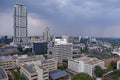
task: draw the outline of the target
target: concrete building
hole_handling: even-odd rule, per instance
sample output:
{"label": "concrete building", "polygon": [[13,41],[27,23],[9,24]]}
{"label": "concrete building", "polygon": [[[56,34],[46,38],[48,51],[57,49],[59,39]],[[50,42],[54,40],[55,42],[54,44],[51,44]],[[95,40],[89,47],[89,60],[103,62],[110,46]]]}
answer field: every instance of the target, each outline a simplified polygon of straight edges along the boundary
{"label": "concrete building", "polygon": [[118,58],[116,57],[111,57],[113,58],[105,59],[104,60],[104,65],[106,69],[110,66],[111,66],[112,61],[113,62],[117,63],[118,60],[119,62],[119,56]]}
{"label": "concrete building", "polygon": [[24,65],[22,66],[21,67],[20,71],[23,77],[27,80],[38,80],[38,75],[36,71],[32,66]]}
{"label": "concrete building", "polygon": [[[46,59],[48,60],[40,60],[34,61],[26,62],[21,65],[21,73],[25,73],[23,74],[30,80],[31,80],[32,75],[31,77],[28,76],[33,74],[31,74],[31,72],[28,71],[35,70],[34,71],[36,74],[37,72],[36,78],[37,76],[37,80],[49,80],[49,72],[53,71],[57,69],[57,64],[56,60],[50,59]],[[29,67],[31,68],[27,68],[27,69],[23,66],[25,65],[26,66],[27,65]],[[29,72],[30,73],[27,73],[25,72]],[[28,74],[29,74],[30,75],[28,75]],[[32,72],[33,72],[33,71],[32,71]]]}
{"label": "concrete building", "polygon": [[43,40],[46,42],[50,41],[51,37],[50,35],[50,31],[49,27],[46,27],[43,33]]}
{"label": "concrete building", "polygon": [[53,71],[57,69],[57,61],[56,60],[48,59],[49,60],[45,60],[41,61],[41,66],[46,69],[48,69],[49,73],[51,71]]}
{"label": "concrete building", "polygon": [[17,47],[13,46],[4,46],[0,48],[0,56],[6,56],[10,55],[19,54],[20,53],[17,49]]}
{"label": "concrete building", "polygon": [[120,69],[120,60],[118,60],[117,63],[117,69]]}
{"label": "concrete building", "polygon": [[72,47],[73,48],[72,46],[74,45],[71,43],[67,43],[67,40],[65,39],[55,39],[53,44],[52,42],[51,45],[49,45],[48,49],[49,47],[48,51],[48,56],[55,59],[56,61],[57,59],[57,62],[61,64],[63,60],[65,60],[72,59],[73,55],[72,51],[73,53],[72,49],[73,51]]}
{"label": "concrete building", "polygon": [[22,63],[27,62],[40,60],[44,60],[45,58],[41,55],[30,56],[26,55],[14,55],[13,57],[16,61],[16,66],[18,67],[22,65]]}
{"label": "concrete building", "polygon": [[16,60],[14,59],[10,56],[1,56],[0,59],[0,67],[5,68],[3,69],[8,70],[16,68]]}
{"label": "concrete building", "polygon": [[8,80],[8,77],[6,71],[2,68],[0,66],[0,80]]}
{"label": "concrete building", "polygon": [[28,34],[27,25],[28,27],[27,20],[27,10],[25,6],[26,5],[20,4],[15,4],[14,9],[14,36],[13,40],[16,45],[26,45],[28,41]]}
{"label": "concrete building", "polygon": [[41,66],[46,69],[48,69],[49,73],[51,71],[53,71],[57,69],[57,61],[53,59],[48,59],[44,60],[41,60],[31,61],[23,63],[24,64],[31,65],[32,64]]}
{"label": "concrete building", "polygon": [[48,44],[47,42],[33,42],[32,45],[32,52],[34,55],[38,55],[47,54]]}
{"label": "concrete building", "polygon": [[43,37],[41,36],[30,36],[28,40],[28,42],[32,43],[33,42],[38,42],[43,41]]}
{"label": "concrete building", "polygon": [[68,61],[68,69],[72,70],[78,73],[83,72],[84,72],[90,75],[91,76],[95,75],[94,74],[94,71],[93,73],[95,66],[101,66],[99,67],[104,68],[104,61],[96,59],[97,58],[84,57],[80,57],[82,58],[79,58],[71,60]]}

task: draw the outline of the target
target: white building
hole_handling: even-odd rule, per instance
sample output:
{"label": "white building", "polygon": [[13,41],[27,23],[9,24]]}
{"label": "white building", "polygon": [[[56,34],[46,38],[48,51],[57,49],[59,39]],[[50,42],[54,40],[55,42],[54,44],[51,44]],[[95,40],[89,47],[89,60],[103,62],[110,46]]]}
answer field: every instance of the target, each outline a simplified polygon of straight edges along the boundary
{"label": "white building", "polygon": [[101,66],[99,67],[104,68],[104,61],[96,59],[97,58],[84,57],[80,57],[82,58],[79,58],[71,60],[68,61],[68,69],[72,70],[78,73],[83,72],[84,72],[90,75],[91,76],[95,75],[94,74],[93,72],[95,67],[96,66]]}
{"label": "white building", "polygon": [[63,60],[65,60],[72,59],[73,55],[72,51],[73,53],[72,49],[73,51],[72,47],[73,48],[72,46],[74,45],[71,43],[67,43],[67,40],[65,39],[56,39],[55,38],[54,43],[51,44],[52,46],[49,45],[48,48],[48,56],[52,58],[53,58],[59,62],[57,63],[60,63],[61,64]]}
{"label": "white building", "polygon": [[113,49],[112,55],[113,54],[115,54],[120,56],[120,48],[117,48]]}
{"label": "white building", "polygon": [[120,60],[118,61],[117,62],[117,69],[120,69]]}

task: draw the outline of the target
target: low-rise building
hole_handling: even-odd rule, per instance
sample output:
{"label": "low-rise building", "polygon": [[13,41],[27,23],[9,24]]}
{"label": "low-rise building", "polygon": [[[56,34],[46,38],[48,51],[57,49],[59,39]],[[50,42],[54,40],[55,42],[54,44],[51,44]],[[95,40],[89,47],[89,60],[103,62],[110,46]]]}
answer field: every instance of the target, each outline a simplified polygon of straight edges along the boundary
{"label": "low-rise building", "polygon": [[4,46],[0,48],[0,55],[5,56],[16,54],[17,54],[21,53],[17,50],[17,47],[13,46]]}
{"label": "low-rise building", "polygon": [[17,55],[12,57],[15,59],[16,59],[16,65],[19,67],[22,63],[27,62],[40,60],[44,60],[45,58],[41,55],[30,56],[26,55],[18,55],[20,56]]}
{"label": "low-rise building", "polygon": [[37,72],[36,71],[32,66],[25,65],[21,66],[21,67],[20,71],[23,77],[27,80],[37,80],[38,76]]}
{"label": "low-rise building", "polygon": [[104,60],[104,65],[106,69],[110,66],[111,66],[112,61],[113,62],[117,63],[118,59],[119,61],[119,56],[118,58],[116,57],[111,57],[113,58],[105,59]]}
{"label": "low-rise building", "polygon": [[117,69],[120,69],[120,60],[118,61],[117,62]]}
{"label": "low-rise building", "polygon": [[0,59],[0,67],[5,68],[3,69],[8,70],[16,68],[16,60],[14,59],[10,56],[1,56]]}
{"label": "low-rise building", "polygon": [[79,58],[71,60],[68,61],[68,69],[72,70],[78,73],[83,72],[84,72],[90,75],[91,76],[95,75],[94,74],[94,71],[93,73],[95,66],[101,66],[99,67],[104,68],[104,61],[100,60],[96,58],[84,57],[80,57],[82,58]]}
{"label": "low-rise building", "polygon": [[23,77],[27,76],[26,77],[31,80],[31,76],[30,78],[29,75],[25,72],[28,70],[29,74],[31,74],[29,71],[29,69],[27,69],[24,67],[24,64],[26,67],[26,64],[29,68],[30,66],[30,71],[32,69],[33,70],[34,68],[34,72],[38,73],[37,74],[36,78],[37,76],[37,80],[49,80],[49,72],[53,71],[57,69],[57,64],[56,60],[50,59],[46,59],[48,60],[42,60],[32,61],[26,62],[21,65],[21,73],[24,73],[25,76]]}
{"label": "low-rise building", "polygon": [[0,67],[0,80],[8,80],[8,78],[7,74],[4,69]]}

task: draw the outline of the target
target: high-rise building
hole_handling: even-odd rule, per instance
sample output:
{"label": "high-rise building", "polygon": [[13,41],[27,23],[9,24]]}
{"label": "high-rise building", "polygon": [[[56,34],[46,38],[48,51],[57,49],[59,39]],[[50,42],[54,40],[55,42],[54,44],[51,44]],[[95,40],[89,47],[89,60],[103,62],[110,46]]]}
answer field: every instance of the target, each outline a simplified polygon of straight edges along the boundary
{"label": "high-rise building", "polygon": [[25,45],[28,41],[28,37],[27,24],[27,10],[25,6],[26,5],[20,4],[15,4],[14,9],[14,40],[13,40],[16,45]]}
{"label": "high-rise building", "polygon": [[44,41],[48,42],[48,40],[49,42],[51,37],[50,36],[50,31],[49,27],[46,27],[43,33],[43,37]]}
{"label": "high-rise building", "polygon": [[67,40],[65,39],[55,39],[54,43],[49,43],[48,46],[48,57],[53,58],[56,60],[57,60],[58,64],[60,64],[61,65],[63,61],[63,60],[67,60],[72,59],[73,55],[72,51],[73,52],[72,46],[74,45],[71,43],[67,43]]}

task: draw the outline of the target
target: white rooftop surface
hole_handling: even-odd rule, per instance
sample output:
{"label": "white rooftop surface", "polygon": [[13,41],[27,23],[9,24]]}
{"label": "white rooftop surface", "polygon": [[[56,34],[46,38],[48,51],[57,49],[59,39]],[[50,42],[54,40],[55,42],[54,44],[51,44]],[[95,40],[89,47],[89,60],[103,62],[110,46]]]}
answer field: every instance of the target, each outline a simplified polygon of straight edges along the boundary
{"label": "white rooftop surface", "polygon": [[29,65],[33,65],[31,64],[36,65],[41,65],[41,60],[39,60],[35,61],[25,62],[25,64]]}
{"label": "white rooftop surface", "polygon": [[70,44],[71,45],[73,43],[69,43],[68,44],[67,39],[55,39],[55,45],[66,45]]}
{"label": "white rooftop surface", "polygon": [[65,39],[55,39],[55,44],[67,44],[67,40]]}
{"label": "white rooftop surface", "polygon": [[120,50],[119,52],[115,52],[115,51],[111,53],[116,54],[120,56]]}
{"label": "white rooftop surface", "polygon": [[87,64],[93,65],[98,63],[102,61],[103,60],[100,60],[96,58],[84,57],[80,57],[82,58],[77,58],[73,60],[73,61],[77,62],[82,61]]}

